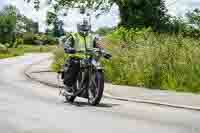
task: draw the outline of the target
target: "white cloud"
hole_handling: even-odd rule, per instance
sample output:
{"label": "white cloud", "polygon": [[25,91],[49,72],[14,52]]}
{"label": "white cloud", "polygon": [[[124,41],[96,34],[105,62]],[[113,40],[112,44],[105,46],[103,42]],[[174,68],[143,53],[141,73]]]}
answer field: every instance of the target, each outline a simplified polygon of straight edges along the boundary
{"label": "white cloud", "polygon": [[9,4],[10,2],[10,0],[0,0],[0,8],[1,10],[4,6]]}
{"label": "white cloud", "polygon": [[166,4],[170,6],[167,6],[168,10],[169,10],[169,14],[176,16],[184,16],[187,11],[195,8],[200,8],[200,1],[198,0],[166,0]]}
{"label": "white cloud", "polygon": [[96,19],[93,21],[94,29],[98,29],[100,27],[98,26],[103,27],[111,27],[115,26],[120,22],[119,13],[118,7],[116,5],[112,7],[109,13],[101,16],[100,17],[99,19]]}

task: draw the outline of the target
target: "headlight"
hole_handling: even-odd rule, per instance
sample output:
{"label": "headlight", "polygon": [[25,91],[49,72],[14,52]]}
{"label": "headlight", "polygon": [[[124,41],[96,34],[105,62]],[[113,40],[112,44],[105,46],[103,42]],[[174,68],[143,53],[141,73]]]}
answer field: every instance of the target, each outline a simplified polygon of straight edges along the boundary
{"label": "headlight", "polygon": [[94,67],[99,67],[101,65],[99,61],[98,63],[94,58],[92,61],[92,65],[96,66]]}

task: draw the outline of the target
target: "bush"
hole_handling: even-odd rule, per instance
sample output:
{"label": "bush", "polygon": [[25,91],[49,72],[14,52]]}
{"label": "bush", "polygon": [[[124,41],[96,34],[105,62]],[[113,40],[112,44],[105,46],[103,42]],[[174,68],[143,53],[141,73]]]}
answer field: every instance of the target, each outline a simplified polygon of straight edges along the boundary
{"label": "bush", "polygon": [[6,47],[7,46],[0,43],[0,53],[8,53],[8,48]]}
{"label": "bush", "polygon": [[102,27],[104,28],[100,28],[95,32],[98,34],[102,36],[104,36],[114,31],[114,28]]}
{"label": "bush", "polygon": [[45,43],[50,45],[54,45],[58,44],[57,39],[56,41],[55,37],[47,36],[46,37]]}
{"label": "bush", "polygon": [[45,45],[49,44],[47,45],[53,45],[57,44],[57,42],[55,38],[53,37],[42,34],[35,34],[28,32],[26,34],[25,32],[23,36],[24,44],[29,44],[42,45],[40,44]]}
{"label": "bush", "polygon": [[21,38],[17,38],[15,41],[15,42],[12,47],[15,48],[16,48],[20,45],[23,45],[24,44],[24,40]]}
{"label": "bush", "polygon": [[27,32],[23,34],[23,39],[25,44],[35,44],[35,41],[34,43],[35,39],[35,35],[34,34],[30,32]]}
{"label": "bush", "polygon": [[200,81],[198,80],[200,77],[200,63],[199,59],[200,55],[200,46],[198,41],[191,38],[183,38],[181,35],[177,36],[173,36],[166,34],[158,34],[151,32],[151,29],[144,29],[141,31],[130,29],[120,28],[108,36],[107,36],[106,40],[111,43],[106,46],[110,51],[113,55],[113,59],[110,61],[104,61],[106,73],[106,79],[116,84],[121,84],[125,85],[138,86],[161,89],[169,89],[178,91],[195,92],[200,92]]}
{"label": "bush", "polygon": [[64,51],[64,49],[60,47],[61,48],[57,48],[54,52],[54,60],[51,67],[52,67],[53,70],[57,72],[61,70],[62,66],[63,66],[65,61],[67,57],[67,56]]}
{"label": "bush", "polygon": [[12,42],[11,44],[7,43],[6,43],[3,45],[7,48],[13,47],[12,46]]}

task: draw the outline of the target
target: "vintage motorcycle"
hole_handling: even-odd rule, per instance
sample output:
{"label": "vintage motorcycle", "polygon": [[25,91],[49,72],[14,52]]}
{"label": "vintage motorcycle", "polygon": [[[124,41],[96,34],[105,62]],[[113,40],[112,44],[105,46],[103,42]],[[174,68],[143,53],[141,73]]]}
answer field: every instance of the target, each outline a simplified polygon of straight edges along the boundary
{"label": "vintage motorcycle", "polygon": [[[91,105],[95,105],[99,104],[103,95],[104,87],[104,71],[102,65],[101,67],[100,59],[103,57],[107,59],[109,59],[112,57],[111,54],[107,53],[104,49],[100,48],[95,48],[90,50],[86,49],[86,51],[84,53],[86,58],[80,60],[80,71],[78,75],[75,83],[72,87],[72,92],[70,92],[64,91],[63,95],[65,98],[67,102],[74,102],[74,101],[76,97],[80,97],[88,99],[88,103]],[[65,73],[64,71],[68,69],[68,61],[64,61],[66,62],[63,69],[64,70],[62,73],[62,80],[63,78]],[[82,52],[80,51],[75,51],[78,52]]]}

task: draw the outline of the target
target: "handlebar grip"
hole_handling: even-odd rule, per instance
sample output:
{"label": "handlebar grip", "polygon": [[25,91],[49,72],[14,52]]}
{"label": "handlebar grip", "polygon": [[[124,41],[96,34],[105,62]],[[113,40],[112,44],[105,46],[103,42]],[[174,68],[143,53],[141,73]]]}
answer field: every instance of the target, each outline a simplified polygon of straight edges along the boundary
{"label": "handlebar grip", "polygon": [[108,53],[105,53],[104,56],[104,58],[108,59],[112,58],[112,55]]}
{"label": "handlebar grip", "polygon": [[64,49],[66,53],[73,54],[77,53],[75,52],[77,51],[73,48],[66,48]]}

